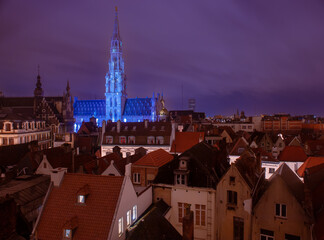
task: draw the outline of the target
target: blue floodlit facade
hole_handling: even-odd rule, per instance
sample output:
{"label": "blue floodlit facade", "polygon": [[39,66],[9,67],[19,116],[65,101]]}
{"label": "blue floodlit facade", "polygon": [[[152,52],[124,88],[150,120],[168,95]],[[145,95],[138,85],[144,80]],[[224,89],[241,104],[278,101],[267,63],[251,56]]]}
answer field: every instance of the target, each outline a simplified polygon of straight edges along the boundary
{"label": "blue floodlit facade", "polygon": [[105,77],[106,81],[105,88],[105,95],[106,99],[94,100],[79,100],[75,97],[74,106],[74,116],[76,121],[74,130],[77,131],[80,127],[83,121],[88,121],[93,115],[97,120],[98,125],[101,126],[102,120],[110,120],[113,122],[120,120],[124,122],[139,122],[145,119],[152,121],[157,121],[160,110],[164,109],[164,103],[163,98],[159,94],[155,97],[153,92],[153,98],[127,98],[126,87],[126,77],[124,69],[124,63],[122,51],[122,41],[120,35],[117,9],[116,7],[113,34],[110,46],[110,57],[108,61],[108,71]]}

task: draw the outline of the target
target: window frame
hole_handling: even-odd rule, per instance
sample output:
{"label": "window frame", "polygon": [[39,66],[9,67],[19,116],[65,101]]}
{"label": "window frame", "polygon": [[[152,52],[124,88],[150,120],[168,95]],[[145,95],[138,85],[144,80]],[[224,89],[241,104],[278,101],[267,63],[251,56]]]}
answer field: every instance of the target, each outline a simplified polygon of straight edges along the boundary
{"label": "window frame", "polygon": [[138,172],[134,172],[133,175],[133,183],[138,184],[142,183],[141,182],[141,176],[139,175],[142,175]]}
{"label": "window frame", "polygon": [[[286,220],[287,216],[287,205],[285,204],[280,203],[276,203],[275,206],[275,216],[281,218],[285,218]],[[283,211],[284,212],[284,216],[283,213]],[[284,211],[283,210],[284,208]]]}
{"label": "window frame", "polygon": [[137,205],[134,205],[132,208],[132,221],[135,221],[137,218]]}
{"label": "window frame", "polygon": [[195,204],[195,225],[202,226],[206,226],[206,205],[199,204]]}
{"label": "window frame", "polygon": [[121,217],[120,219],[119,217],[118,224],[118,233],[119,237],[122,236],[124,231],[123,226],[123,217]]}

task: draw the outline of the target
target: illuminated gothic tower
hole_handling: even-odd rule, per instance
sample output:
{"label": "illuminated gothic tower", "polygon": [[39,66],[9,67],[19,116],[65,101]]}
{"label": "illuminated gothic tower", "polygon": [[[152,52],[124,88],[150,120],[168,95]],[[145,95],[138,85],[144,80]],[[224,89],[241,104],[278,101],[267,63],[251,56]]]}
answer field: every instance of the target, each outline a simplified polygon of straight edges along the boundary
{"label": "illuminated gothic tower", "polygon": [[108,62],[109,69],[106,75],[106,94],[105,92],[106,100],[106,119],[114,121],[122,120],[122,116],[124,108],[127,95],[126,92],[126,77],[124,71],[124,62],[122,54],[122,41],[120,36],[119,27],[117,8],[116,6],[113,34],[111,41],[110,52],[110,58]]}

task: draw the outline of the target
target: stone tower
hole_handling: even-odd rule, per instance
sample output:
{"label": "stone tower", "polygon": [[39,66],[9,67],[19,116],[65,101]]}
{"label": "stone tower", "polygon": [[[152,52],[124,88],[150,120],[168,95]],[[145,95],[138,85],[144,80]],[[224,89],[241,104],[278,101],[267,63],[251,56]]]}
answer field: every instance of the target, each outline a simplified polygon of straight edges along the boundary
{"label": "stone tower", "polygon": [[115,19],[114,24],[113,35],[111,40],[110,53],[110,57],[108,63],[109,70],[106,75],[106,90],[105,94],[106,98],[106,119],[115,122],[122,119],[123,112],[127,96],[126,91],[126,77],[124,71],[124,62],[122,54],[122,41],[120,36],[119,27],[117,7],[116,6],[115,13]]}

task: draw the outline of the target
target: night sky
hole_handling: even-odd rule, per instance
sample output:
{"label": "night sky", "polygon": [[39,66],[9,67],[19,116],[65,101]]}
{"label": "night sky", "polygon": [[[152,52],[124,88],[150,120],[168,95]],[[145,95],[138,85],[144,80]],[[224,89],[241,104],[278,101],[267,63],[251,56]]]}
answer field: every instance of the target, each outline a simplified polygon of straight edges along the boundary
{"label": "night sky", "polygon": [[161,0],[123,0],[119,1],[105,0],[59,0],[53,1],[37,0],[0,0],[0,90],[7,96],[32,96],[36,83],[37,67],[39,63],[45,95],[62,95],[68,79],[70,83],[72,95],[84,99],[104,98],[105,75],[108,69],[108,56],[114,17],[114,6],[118,4],[120,29],[123,45],[128,97],[151,97],[153,92],[163,92],[168,110],[187,108],[188,98],[195,98],[197,103],[196,111],[205,111],[208,116],[219,114],[230,115],[238,110],[244,110],[247,115],[268,114],[283,112],[294,114],[314,114],[324,116],[324,1],[316,0],[274,0],[270,1],[230,0]]}

